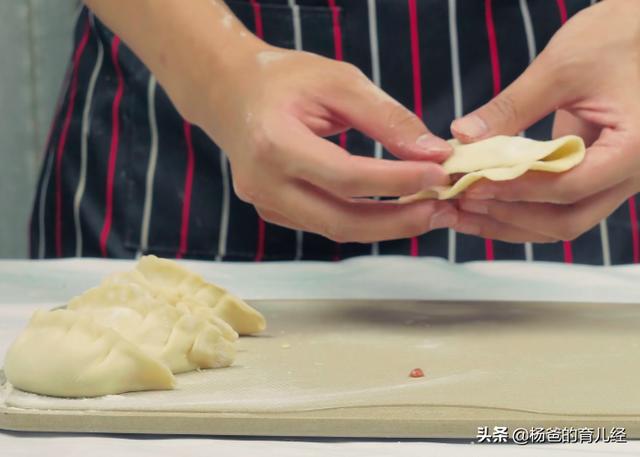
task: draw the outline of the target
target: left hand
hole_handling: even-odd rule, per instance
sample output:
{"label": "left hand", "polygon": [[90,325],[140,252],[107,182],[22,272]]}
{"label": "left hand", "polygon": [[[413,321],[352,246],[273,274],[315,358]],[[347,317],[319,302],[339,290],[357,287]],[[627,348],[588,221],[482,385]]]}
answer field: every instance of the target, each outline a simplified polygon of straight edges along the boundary
{"label": "left hand", "polygon": [[569,134],[582,135],[588,147],[584,161],[572,170],[561,174],[530,172],[514,181],[494,182],[483,180],[470,188],[462,197],[458,222],[453,228],[460,232],[508,242],[549,242],[574,239],[608,216],[629,197],[640,191],[640,20],[640,3],[636,0],[608,0],[582,11],[567,22],[554,36],[547,47],[518,79],[495,98],[474,112],[452,123],[452,133],[463,142],[470,142],[500,134],[515,135],[546,115],[555,111],[553,138]]}

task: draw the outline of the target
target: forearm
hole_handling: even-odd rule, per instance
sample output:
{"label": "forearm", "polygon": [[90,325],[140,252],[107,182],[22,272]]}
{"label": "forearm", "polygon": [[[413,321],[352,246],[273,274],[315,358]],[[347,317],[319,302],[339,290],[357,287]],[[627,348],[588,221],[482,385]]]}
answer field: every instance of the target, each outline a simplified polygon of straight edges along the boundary
{"label": "forearm", "polygon": [[[221,0],[85,0],[86,5],[127,44],[154,74],[183,116],[192,121],[198,121],[200,114],[198,101],[204,99],[215,102],[218,94],[226,90],[225,81],[231,81],[241,76],[245,67],[256,61],[253,56],[267,45],[249,32]],[[217,84],[211,83],[214,77]]]}

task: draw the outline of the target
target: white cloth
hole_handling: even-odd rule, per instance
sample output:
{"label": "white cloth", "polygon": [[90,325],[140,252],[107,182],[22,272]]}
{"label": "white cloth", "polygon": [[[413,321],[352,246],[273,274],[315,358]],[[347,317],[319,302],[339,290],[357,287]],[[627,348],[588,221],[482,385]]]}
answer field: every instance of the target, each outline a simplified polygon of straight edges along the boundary
{"label": "white cloth", "polygon": [[[454,265],[438,259],[398,257],[354,258],[340,263],[294,262],[253,264],[198,262],[186,262],[189,267],[247,299],[302,298],[375,298],[580,301],[604,302],[640,302],[640,266],[597,267],[543,263],[505,262],[482,262]],[[226,439],[144,436],[140,437],[9,433],[0,433],[0,447],[2,456],[43,455],[86,455],[103,456],[152,455],[156,456],[199,455],[272,455],[282,456],[339,455],[343,456],[414,455],[536,456],[551,451],[555,454],[618,455],[640,455],[640,441],[624,444],[495,446],[473,445],[458,442],[410,441],[287,440]],[[131,261],[72,259],[48,261],[0,261],[0,364],[9,345],[25,324],[33,310],[61,305],[72,296],[96,284],[108,273],[128,268]]]}

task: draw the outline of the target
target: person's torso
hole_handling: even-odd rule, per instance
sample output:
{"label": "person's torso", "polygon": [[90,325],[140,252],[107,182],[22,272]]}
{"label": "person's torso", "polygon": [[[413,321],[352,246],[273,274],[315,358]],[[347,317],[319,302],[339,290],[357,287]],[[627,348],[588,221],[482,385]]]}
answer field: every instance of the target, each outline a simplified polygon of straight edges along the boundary
{"label": "person's torso", "polygon": [[[253,207],[239,200],[233,192],[229,166],[223,153],[200,129],[185,122],[172,105],[168,97],[139,59],[85,8],[77,20],[74,52],[46,151],[31,223],[32,257],[87,256],[132,257],[142,252],[165,256],[228,260],[340,259],[360,255],[379,254],[438,256],[454,261],[497,259],[568,261],[593,264],[624,263],[638,261],[637,219],[633,197],[607,220],[574,241],[540,245],[509,244],[438,229],[413,240],[405,239],[370,244],[336,243],[318,235],[293,231],[261,221]],[[226,2],[248,28],[273,45],[312,52],[354,63],[389,94],[418,114],[435,134],[448,138],[450,121],[478,107],[516,79],[566,19],[591,4],[591,0],[248,0]],[[343,143],[352,154],[392,157],[377,144],[357,131],[348,131]],[[550,136],[551,120],[547,118],[523,133],[531,138],[544,139]]]}

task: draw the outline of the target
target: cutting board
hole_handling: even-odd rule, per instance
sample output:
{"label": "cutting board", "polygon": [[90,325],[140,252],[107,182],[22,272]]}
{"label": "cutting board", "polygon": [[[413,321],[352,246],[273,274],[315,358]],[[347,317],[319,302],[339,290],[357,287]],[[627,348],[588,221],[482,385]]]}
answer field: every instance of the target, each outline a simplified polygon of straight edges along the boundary
{"label": "cutting board", "polygon": [[[479,427],[606,427],[625,427],[628,438],[640,437],[640,310],[638,304],[612,304],[529,302],[342,300],[285,300],[251,302],[267,317],[268,329],[263,336],[243,337],[238,343],[238,357],[233,367],[178,375],[176,391],[130,393],[89,399],[59,399],[20,392],[5,384],[0,399],[0,428],[8,430],[278,436],[437,438],[475,438]],[[425,376],[416,378],[408,376],[414,368],[421,368]]]}

